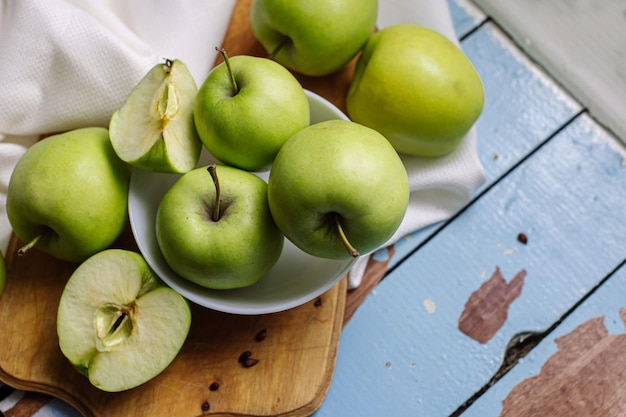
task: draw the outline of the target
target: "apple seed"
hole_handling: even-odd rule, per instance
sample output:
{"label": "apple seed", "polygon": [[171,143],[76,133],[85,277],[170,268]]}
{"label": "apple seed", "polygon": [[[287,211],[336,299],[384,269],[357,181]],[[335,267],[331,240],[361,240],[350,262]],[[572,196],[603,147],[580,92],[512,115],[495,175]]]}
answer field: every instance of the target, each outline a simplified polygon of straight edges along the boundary
{"label": "apple seed", "polygon": [[528,240],[527,235],[525,233],[521,233],[519,234],[518,235],[517,240],[521,243],[525,245],[527,244]]}
{"label": "apple seed", "polygon": [[268,329],[264,328],[256,334],[255,339],[258,342],[262,341],[266,338],[267,334],[267,330]]}
{"label": "apple seed", "polygon": [[251,355],[253,353],[250,351],[245,351],[239,356],[238,361],[239,362],[243,364]]}
{"label": "apple seed", "polygon": [[254,366],[259,362],[258,359],[252,358],[248,358],[242,363],[243,367],[248,368]]}
{"label": "apple seed", "polygon": [[206,412],[210,410],[210,405],[208,401],[206,401],[202,404],[201,408],[203,412]]}
{"label": "apple seed", "polygon": [[98,309],[95,316],[98,346],[98,350],[105,351],[127,339],[132,332],[133,326],[131,318],[132,307],[126,306],[121,306],[114,304],[106,304]]}

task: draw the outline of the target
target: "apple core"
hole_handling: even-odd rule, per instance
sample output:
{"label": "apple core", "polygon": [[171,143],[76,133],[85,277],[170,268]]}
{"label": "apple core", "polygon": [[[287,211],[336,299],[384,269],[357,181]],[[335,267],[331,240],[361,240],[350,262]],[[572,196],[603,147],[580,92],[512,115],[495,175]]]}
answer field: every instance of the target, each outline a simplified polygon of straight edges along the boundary
{"label": "apple core", "polygon": [[106,304],[97,309],[95,316],[96,341],[98,351],[107,351],[123,342],[129,337],[133,330],[132,317],[134,306],[130,305],[131,306],[112,304]]}

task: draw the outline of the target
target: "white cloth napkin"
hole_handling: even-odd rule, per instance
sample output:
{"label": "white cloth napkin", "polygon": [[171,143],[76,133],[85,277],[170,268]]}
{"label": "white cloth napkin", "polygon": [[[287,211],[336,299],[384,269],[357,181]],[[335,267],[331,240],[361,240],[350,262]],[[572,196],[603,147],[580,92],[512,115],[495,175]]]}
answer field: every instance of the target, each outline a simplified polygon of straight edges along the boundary
{"label": "white cloth napkin", "polygon": [[52,133],[87,126],[107,126],[111,115],[124,101],[129,92],[151,67],[167,58],[177,58],[186,63],[199,85],[210,71],[216,57],[215,47],[221,44],[236,0],[44,0],[0,0],[0,78],[4,87],[0,91],[0,248],[5,254],[11,234],[11,229],[6,214],[6,194],[10,175],[18,159],[40,134]]}
{"label": "white cloth napkin", "polygon": [[[5,207],[8,182],[15,163],[39,135],[94,125],[106,126],[113,111],[121,105],[129,92],[150,67],[166,58],[179,58],[185,62],[200,86],[215,61],[214,47],[222,42],[236,0],[45,0],[2,0],[0,4],[0,79],[4,87],[0,90],[0,248],[5,254],[11,232]],[[386,245],[429,224],[446,219],[464,205],[484,180],[483,169],[477,157],[475,130],[471,130],[455,153],[440,159],[403,158],[409,174],[412,192],[409,210],[399,230]],[[447,2],[427,0],[379,0],[379,27],[405,22],[422,24],[439,31],[457,43]],[[349,275],[349,287],[354,288],[360,284],[370,253],[359,259]]]}

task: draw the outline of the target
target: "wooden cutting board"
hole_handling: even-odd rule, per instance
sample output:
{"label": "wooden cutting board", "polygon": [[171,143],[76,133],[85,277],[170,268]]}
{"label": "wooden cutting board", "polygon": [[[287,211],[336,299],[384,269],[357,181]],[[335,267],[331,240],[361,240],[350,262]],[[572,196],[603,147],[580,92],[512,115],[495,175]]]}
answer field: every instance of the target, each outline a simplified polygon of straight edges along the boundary
{"label": "wooden cutting board", "polygon": [[[0,380],[16,388],[50,394],[71,403],[85,416],[135,417],[140,416],[201,416],[206,402],[212,415],[228,416],[308,416],[321,405],[331,379],[342,322],[346,288],[345,279],[319,298],[297,308],[279,313],[255,316],[242,316],[220,313],[192,304],[192,327],[185,345],[173,363],[161,374],[151,381],[137,388],[121,393],[105,393],[94,388],[66,360],[59,349],[56,331],[56,315],[58,303],[66,281],[77,265],[59,261],[39,251],[32,251],[23,257],[14,254],[21,243],[14,237],[10,242],[7,259],[8,272],[5,290],[0,297],[0,333],[4,337],[0,347]],[[241,353],[249,350],[259,362],[254,367],[244,368],[237,362]],[[115,246],[137,250],[128,231]],[[257,334],[265,328],[266,338],[257,342]],[[216,392],[208,389],[214,381],[220,384]]]}
{"label": "wooden cutting board", "polygon": [[[16,388],[50,394],[71,403],[85,416],[198,416],[207,414],[225,416],[309,416],[321,405],[331,381],[343,319],[347,285],[346,278],[318,299],[294,309],[279,313],[259,316],[240,316],[220,313],[192,305],[192,328],[183,349],[171,365],[153,380],[137,388],[121,393],[104,393],[92,387],[84,377],[76,372],[60,352],[56,330],[56,313],[59,299],[65,284],[77,265],[59,261],[38,251],[31,251],[25,256],[14,256],[20,242],[14,237],[10,243],[7,259],[8,271],[6,287],[0,298],[0,333],[4,337],[0,347],[0,380]],[[242,54],[265,56],[265,52],[252,35],[248,18],[251,0],[237,1],[223,45],[231,56]],[[304,87],[316,92],[343,109],[345,96],[354,62],[336,74],[320,78],[298,77]],[[237,362],[240,354],[247,350],[260,362],[255,366],[246,369]],[[138,250],[128,230],[115,246],[134,250]],[[257,342],[255,337],[263,328],[268,332],[265,339]],[[219,390],[208,389],[215,382],[219,383]]]}

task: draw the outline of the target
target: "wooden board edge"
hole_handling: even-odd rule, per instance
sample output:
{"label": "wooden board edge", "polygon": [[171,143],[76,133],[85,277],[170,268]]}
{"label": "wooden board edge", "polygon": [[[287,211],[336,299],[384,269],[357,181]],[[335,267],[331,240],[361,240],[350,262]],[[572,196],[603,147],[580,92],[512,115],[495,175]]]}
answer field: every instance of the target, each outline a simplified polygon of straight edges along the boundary
{"label": "wooden board edge", "polygon": [[[343,329],[348,279],[346,274],[330,291],[337,291],[337,301],[335,304],[335,309],[332,336],[332,341],[328,348],[333,347],[327,358],[325,377],[317,392],[314,394],[310,403],[300,409],[296,410],[297,412],[293,417],[307,417],[311,415],[320,408],[324,401],[329,390],[334,373],[341,333]],[[284,417],[292,417],[291,415]]]}

